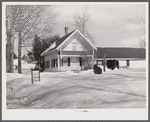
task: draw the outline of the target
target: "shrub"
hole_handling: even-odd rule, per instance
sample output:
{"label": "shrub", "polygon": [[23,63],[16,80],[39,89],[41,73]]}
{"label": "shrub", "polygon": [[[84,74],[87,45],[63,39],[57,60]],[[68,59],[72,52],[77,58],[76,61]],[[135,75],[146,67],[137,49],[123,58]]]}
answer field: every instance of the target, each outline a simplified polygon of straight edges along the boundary
{"label": "shrub", "polygon": [[95,63],[94,68],[94,73],[97,74],[97,65]]}
{"label": "shrub", "polygon": [[95,64],[94,67],[94,73],[97,74],[102,74],[102,69]]}
{"label": "shrub", "polygon": [[102,69],[99,67],[97,67],[97,74],[102,74]]}

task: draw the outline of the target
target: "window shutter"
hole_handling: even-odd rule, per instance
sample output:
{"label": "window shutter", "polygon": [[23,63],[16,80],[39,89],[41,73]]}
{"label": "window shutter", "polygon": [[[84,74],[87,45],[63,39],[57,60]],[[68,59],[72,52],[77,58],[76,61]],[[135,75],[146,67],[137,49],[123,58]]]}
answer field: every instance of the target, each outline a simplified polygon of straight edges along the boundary
{"label": "window shutter", "polygon": [[79,57],[80,66],[82,66],[82,59],[83,58]]}
{"label": "window shutter", "polygon": [[70,66],[70,58],[68,58],[68,66]]}
{"label": "window shutter", "polygon": [[55,62],[57,68],[58,66],[58,59],[56,57]]}

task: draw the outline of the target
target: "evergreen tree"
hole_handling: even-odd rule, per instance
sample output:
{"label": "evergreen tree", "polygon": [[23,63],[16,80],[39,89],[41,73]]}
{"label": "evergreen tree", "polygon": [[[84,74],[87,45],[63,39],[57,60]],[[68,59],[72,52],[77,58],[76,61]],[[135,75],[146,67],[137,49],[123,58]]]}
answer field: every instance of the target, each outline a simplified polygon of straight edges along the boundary
{"label": "evergreen tree", "polygon": [[34,41],[32,45],[33,49],[32,47],[32,51],[35,61],[37,61],[37,65],[39,65],[41,69],[43,67],[44,63],[41,56],[40,56],[42,52],[44,52],[52,43],[60,38],[59,35],[52,36],[45,39],[39,39],[41,38],[36,35],[34,39]]}
{"label": "evergreen tree", "polygon": [[27,60],[29,63],[33,61],[34,61],[33,51],[32,53],[32,51],[28,51],[27,56]]}
{"label": "evergreen tree", "polygon": [[27,61],[27,56],[25,54],[22,56],[22,60]]}
{"label": "evergreen tree", "polygon": [[13,59],[17,59],[17,56],[14,52]]}

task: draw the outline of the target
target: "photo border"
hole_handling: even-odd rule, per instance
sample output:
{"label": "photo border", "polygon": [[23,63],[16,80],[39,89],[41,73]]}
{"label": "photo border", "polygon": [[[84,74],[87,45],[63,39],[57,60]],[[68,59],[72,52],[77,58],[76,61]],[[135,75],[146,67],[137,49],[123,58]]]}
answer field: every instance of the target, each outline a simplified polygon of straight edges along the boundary
{"label": "photo border", "polygon": [[[2,17],[1,18],[1,26],[0,24],[1,30],[1,43],[0,41],[1,45],[1,62],[2,62],[0,68],[1,67],[1,75],[0,79],[1,77],[1,82],[0,87],[1,85],[1,90],[3,89],[2,86],[2,82],[4,77],[3,77],[4,75],[2,75],[3,72],[7,70],[2,70],[4,67],[1,66],[4,66],[2,63],[4,63],[5,60],[3,60],[4,56],[4,52],[3,54],[4,51],[2,45],[3,44],[2,41],[3,40],[2,37],[2,28],[3,17]],[[129,1],[113,0],[115,1],[110,0],[104,1],[106,0],[102,0],[100,1],[95,0],[93,1],[92,2],[148,2],[148,6],[149,5],[149,1],[144,1],[146,0],[142,1],[140,0],[134,1],[136,0]],[[147,59],[146,59],[148,64],[147,71],[148,75],[147,79],[148,81],[148,85],[150,89],[149,78],[150,74],[149,73],[149,40],[146,48]],[[86,114],[88,113],[84,113],[78,112],[81,114],[78,117],[80,118],[76,119],[69,119],[70,120],[91,120]],[[1,5],[1,16],[2,16],[2,8],[3,6],[2,7],[2,2],[32,2],[32,1],[24,1],[16,0],[14,1],[2,0]],[[148,92],[147,94],[148,98],[147,102],[148,102],[147,106],[148,104],[148,121],[149,119],[149,99],[150,101],[149,94],[149,90],[148,88]],[[69,111],[65,109],[66,110],[62,110],[63,113],[64,111],[68,114],[67,115],[71,113],[73,113],[72,115],[74,114],[76,110],[73,110],[74,112]],[[41,1],[44,2],[56,2],[57,1],[44,0],[45,1]],[[67,119],[66,118],[69,118],[68,116],[67,116],[63,116],[65,117],[65,119],[60,119],[63,120],[69,120]],[[5,91],[1,91],[1,99],[0,101],[2,102],[2,93]],[[92,1],[76,1],[79,2],[90,2]],[[59,120],[58,117],[57,117],[53,120]],[[149,23],[148,24],[147,22],[148,26],[148,33],[149,31]],[[26,118],[28,119],[25,120],[35,120],[30,118],[31,119]],[[57,0],[58,2],[62,2],[62,1],[62,0]],[[37,2],[42,2],[40,1],[40,0],[36,0]],[[63,2],[70,2],[67,0],[65,1],[63,1]],[[42,112],[46,111],[42,109],[41,112]],[[93,111],[89,114],[94,114]],[[86,119],[82,119],[83,115],[85,118]],[[1,110],[1,114],[2,112],[1,116],[2,114],[3,116],[2,109]],[[149,38],[149,32],[148,34],[148,40]],[[13,110],[9,110],[13,112],[15,111]],[[150,18],[148,18],[148,23],[149,22],[149,19]],[[36,109],[32,111],[36,112],[34,111],[38,109]],[[15,121],[15,119],[17,120],[19,119],[14,118]],[[148,7],[148,12],[149,12],[149,8]],[[2,103],[1,105],[1,109],[3,106],[2,107]],[[42,119],[38,118],[40,119],[39,120],[44,120]],[[149,17],[149,14],[148,13],[148,17]],[[116,118],[115,122],[117,120]],[[33,1],[33,3],[34,2],[36,1]],[[6,77],[6,72],[5,74]],[[22,115],[17,115],[20,116]],[[6,120],[8,119],[3,119]],[[36,120],[37,120],[39,119],[35,119]],[[45,119],[48,120],[50,119]],[[20,110],[19,108],[18,110]],[[98,113],[97,115],[99,115]],[[2,116],[1,117],[2,120]],[[12,120],[11,118],[10,120]],[[21,120],[20,118],[19,120]],[[100,120],[99,118],[98,120]]]}

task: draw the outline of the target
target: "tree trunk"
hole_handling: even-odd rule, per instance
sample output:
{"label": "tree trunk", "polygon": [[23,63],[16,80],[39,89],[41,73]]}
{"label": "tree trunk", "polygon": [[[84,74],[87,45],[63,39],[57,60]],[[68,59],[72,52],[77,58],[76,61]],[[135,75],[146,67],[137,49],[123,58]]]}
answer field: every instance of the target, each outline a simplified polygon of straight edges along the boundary
{"label": "tree trunk", "polygon": [[41,68],[41,57],[39,55],[39,63],[38,68]]}
{"label": "tree trunk", "polygon": [[7,33],[6,31],[7,37],[6,51],[6,72],[11,73],[13,73],[13,53],[14,55],[13,46],[13,41],[11,35],[11,30],[9,30],[8,25],[8,20],[6,20],[6,29]]}
{"label": "tree trunk", "polygon": [[7,37],[6,51],[6,71],[9,73],[13,73],[13,44],[11,42],[11,35],[9,34],[7,35],[8,39]]}
{"label": "tree trunk", "polygon": [[10,39],[7,38],[6,51],[6,71],[7,73],[11,73],[10,60],[11,55],[10,50],[10,46],[11,48],[10,43],[8,40]]}
{"label": "tree trunk", "polygon": [[18,35],[18,73],[22,74],[20,73],[22,73],[21,66],[21,32],[19,30]]}
{"label": "tree trunk", "polygon": [[42,69],[43,67],[43,72],[45,69],[45,63],[44,56],[42,56],[43,65]]}
{"label": "tree trunk", "polygon": [[14,69],[13,71],[14,67],[13,69],[14,66],[13,64],[15,63],[13,63],[14,57],[14,40],[11,36],[11,73],[13,73]]}

